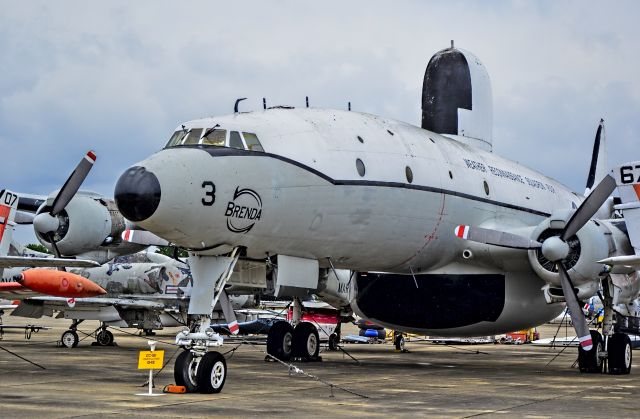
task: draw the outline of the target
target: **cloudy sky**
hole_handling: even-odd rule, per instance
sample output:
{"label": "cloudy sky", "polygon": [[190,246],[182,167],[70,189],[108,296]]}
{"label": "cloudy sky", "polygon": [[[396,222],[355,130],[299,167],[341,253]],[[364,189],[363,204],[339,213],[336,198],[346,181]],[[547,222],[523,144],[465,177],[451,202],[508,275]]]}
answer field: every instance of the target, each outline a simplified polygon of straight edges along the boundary
{"label": "cloudy sky", "polygon": [[162,147],[180,121],[231,112],[235,98],[247,97],[242,109],[259,109],[264,96],[270,105],[303,105],[308,94],[312,106],[344,108],[350,100],[354,110],[369,112],[419,125],[422,78],[430,56],[454,40],[456,45],[479,56],[492,78],[494,105],[494,151],[551,176],[580,192],[584,190],[594,134],[600,117],[605,118],[610,164],[640,159],[640,56],[638,52],[640,3],[633,1],[481,1],[316,1],[168,2],[0,1],[0,113],[1,187],[44,195],[61,186],[76,163],[89,148],[95,150],[99,160],[83,186],[109,196],[121,171]]}

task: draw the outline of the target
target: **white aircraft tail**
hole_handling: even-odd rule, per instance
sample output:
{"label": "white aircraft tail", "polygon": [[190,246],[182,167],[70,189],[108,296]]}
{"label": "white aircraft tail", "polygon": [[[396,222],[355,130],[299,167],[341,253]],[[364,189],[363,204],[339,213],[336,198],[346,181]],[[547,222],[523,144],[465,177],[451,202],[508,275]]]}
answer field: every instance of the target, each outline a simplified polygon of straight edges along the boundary
{"label": "white aircraft tail", "polygon": [[[0,190],[0,256],[6,256],[8,255],[15,226],[15,219],[18,202],[18,195],[8,190],[2,189],[4,190]],[[0,267],[0,278],[4,269]]]}
{"label": "white aircraft tail", "polygon": [[640,255],[640,161],[627,163],[615,168],[612,172],[612,176],[615,178],[621,200],[621,204],[615,206],[615,210],[621,210],[623,215],[628,232],[630,241],[635,251],[635,255]]}

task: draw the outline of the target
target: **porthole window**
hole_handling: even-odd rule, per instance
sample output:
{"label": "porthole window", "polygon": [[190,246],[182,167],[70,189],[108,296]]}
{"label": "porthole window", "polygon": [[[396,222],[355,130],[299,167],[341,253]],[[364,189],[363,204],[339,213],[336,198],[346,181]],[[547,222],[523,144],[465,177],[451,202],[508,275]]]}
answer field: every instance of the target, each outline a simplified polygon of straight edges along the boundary
{"label": "porthole window", "polygon": [[408,183],[412,183],[413,181],[413,174],[411,168],[408,166],[406,166],[405,171],[406,178]]}
{"label": "porthole window", "polygon": [[452,171],[450,171],[448,172],[450,179],[453,179],[453,176]]}
{"label": "porthole window", "polygon": [[357,138],[360,143],[364,143],[364,141],[362,137],[358,135]]}
{"label": "porthole window", "polygon": [[364,177],[365,173],[365,166],[362,160],[358,158],[357,160],[356,158],[356,166],[358,174],[362,177]]}
{"label": "porthole window", "polygon": [[484,190],[487,196],[491,193],[490,192],[489,186],[487,182],[488,181],[484,181],[483,184],[484,186]]}

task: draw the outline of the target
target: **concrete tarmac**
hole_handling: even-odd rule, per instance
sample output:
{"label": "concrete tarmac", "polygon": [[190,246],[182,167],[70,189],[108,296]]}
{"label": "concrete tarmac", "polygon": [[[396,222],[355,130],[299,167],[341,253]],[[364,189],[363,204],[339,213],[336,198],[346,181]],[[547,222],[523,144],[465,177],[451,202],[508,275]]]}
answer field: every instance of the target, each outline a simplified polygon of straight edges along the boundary
{"label": "concrete tarmac", "polygon": [[[44,330],[25,341],[22,331],[6,331],[0,346],[46,368],[41,369],[0,349],[0,416],[4,418],[23,417],[247,417],[408,417],[412,416],[451,417],[604,417],[640,417],[640,362],[634,362],[631,376],[584,375],[572,366],[577,356],[577,348],[562,349],[521,345],[446,345],[421,342],[407,342],[408,353],[397,353],[391,344],[348,344],[344,347],[355,360],[341,352],[322,351],[323,361],[318,363],[295,363],[305,374],[297,373],[278,363],[264,361],[264,345],[226,343],[219,352],[227,352],[228,377],[222,393],[214,395],[192,394],[165,394],[154,397],[136,395],[146,392],[147,371],[137,369],[138,351],[147,349],[147,339],[113,329],[117,344],[113,347],[92,347],[93,337],[87,337],[74,349],[59,348],[55,343],[69,322],[44,318],[35,321],[4,315],[4,324],[23,325],[28,323],[52,326],[53,330]],[[154,392],[160,393],[165,385],[173,383],[173,358],[179,349],[172,344],[177,329],[166,329],[157,335],[158,349],[165,349],[166,368],[157,375]],[[79,329],[90,334],[98,323],[85,321]],[[543,337],[553,337],[556,326],[545,326],[541,329]]]}

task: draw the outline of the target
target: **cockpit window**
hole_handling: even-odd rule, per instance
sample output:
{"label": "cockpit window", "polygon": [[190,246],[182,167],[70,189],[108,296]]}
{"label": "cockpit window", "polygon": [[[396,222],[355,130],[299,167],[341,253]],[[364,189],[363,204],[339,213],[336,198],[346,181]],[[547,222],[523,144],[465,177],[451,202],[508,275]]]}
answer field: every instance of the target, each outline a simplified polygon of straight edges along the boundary
{"label": "cockpit window", "polygon": [[191,145],[198,144],[201,135],[203,130],[202,128],[193,128],[195,129],[190,129],[186,138],[183,143],[185,145]]}
{"label": "cockpit window", "polygon": [[264,152],[264,150],[259,141],[257,136],[253,133],[250,133],[242,132],[248,150]]}
{"label": "cockpit window", "polygon": [[188,129],[184,128],[174,132],[165,147],[187,146],[196,145],[227,147],[245,150],[265,152],[256,134],[252,133],[235,131],[229,131],[222,129],[217,124],[211,128],[192,128]]}
{"label": "cockpit window", "polygon": [[177,130],[179,131],[175,131],[170,139],[167,144],[166,147],[171,147],[180,144],[185,136],[187,135],[187,131],[185,130]]}
{"label": "cockpit window", "polygon": [[230,131],[229,147],[233,148],[242,149],[244,149],[245,148],[239,133],[236,131]]}
{"label": "cockpit window", "polygon": [[216,129],[211,132],[207,133],[207,135],[202,138],[201,144],[206,145],[225,146],[226,134],[226,130],[220,129]]}

